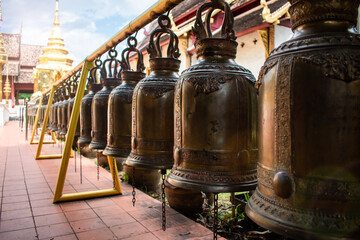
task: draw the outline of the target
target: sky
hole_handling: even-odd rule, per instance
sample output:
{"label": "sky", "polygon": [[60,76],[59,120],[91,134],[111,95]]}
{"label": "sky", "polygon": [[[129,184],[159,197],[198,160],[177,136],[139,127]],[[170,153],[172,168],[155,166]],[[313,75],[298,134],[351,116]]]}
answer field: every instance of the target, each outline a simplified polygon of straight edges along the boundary
{"label": "sky", "polygon": [[[74,67],[123,28],[127,24],[138,16],[148,8],[158,1],[155,0],[59,0],[59,14],[60,28],[65,42],[65,46],[69,51],[74,60],[73,65]],[[22,28],[22,44],[46,45],[52,29],[55,13],[55,0],[1,0],[2,16],[2,20],[0,30],[4,33],[19,33]],[[141,29],[138,34],[138,38],[143,37],[143,32]],[[121,46],[116,49],[121,50]]]}

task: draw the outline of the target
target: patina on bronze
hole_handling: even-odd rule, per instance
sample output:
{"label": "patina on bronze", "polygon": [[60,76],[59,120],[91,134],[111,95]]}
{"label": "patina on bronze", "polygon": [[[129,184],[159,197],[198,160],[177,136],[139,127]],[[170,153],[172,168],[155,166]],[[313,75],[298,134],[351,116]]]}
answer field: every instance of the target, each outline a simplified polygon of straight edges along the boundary
{"label": "patina on bronze", "polygon": [[92,108],[91,113],[92,121],[91,119],[92,129],[91,134],[92,140],[89,146],[92,149],[98,151],[102,151],[105,149],[107,141],[107,130],[108,102],[109,96],[114,87],[115,87],[121,83],[120,70],[120,62],[117,58],[117,51],[113,48],[108,51],[109,58],[104,61],[102,65],[101,72],[101,81],[103,88],[94,95],[92,103]]}
{"label": "patina on bronze", "polygon": [[[198,59],[198,63],[189,68],[182,73],[175,89],[175,114],[174,165],[168,177],[168,182],[176,187],[207,192],[233,192],[254,189],[257,181],[256,176],[257,146],[256,132],[257,109],[257,95],[254,85],[256,80],[249,70],[236,64],[234,60],[236,54],[237,44],[233,28],[233,16],[229,6],[225,1],[214,0],[203,5],[198,9],[194,30],[196,37],[195,47]],[[225,12],[221,34],[221,38],[213,38],[210,27],[211,12],[215,9],[221,9]],[[210,8],[205,18],[205,27],[201,18],[201,13],[205,8]]]}
{"label": "patina on bronze", "polygon": [[[179,79],[178,72],[180,65],[178,43],[178,38],[171,30],[171,21],[166,15],[161,15],[158,20],[160,28],[155,30],[151,33],[149,45],[147,49],[150,56],[150,75],[139,82],[134,90],[132,112],[132,129],[131,152],[127,159],[126,163],[131,166],[143,168],[162,169],[170,169],[174,163],[173,157],[174,121],[174,92],[176,81]],[[160,44],[160,39],[165,34],[169,34],[169,41],[166,58],[162,56]]]}
{"label": "patina on bronze", "polygon": [[[136,48],[137,44],[137,41],[135,37],[129,37],[127,41],[128,45],[128,48],[124,49],[122,53],[121,66],[121,77],[122,83],[111,92],[109,99],[108,113],[107,114],[108,118],[107,127],[108,131],[106,148],[103,153],[106,155],[117,157],[125,161],[131,150],[131,128],[132,124],[131,120],[132,104],[132,98],[134,89],[136,85],[141,79],[145,77],[143,59],[142,53]],[[129,62],[129,56],[131,52],[135,52],[138,56],[137,63],[135,72],[132,70]]]}
{"label": "patina on bronze", "polygon": [[102,63],[100,59],[95,59],[95,67],[90,69],[87,86],[88,93],[83,98],[81,102],[80,109],[80,136],[78,142],[78,146],[80,153],[86,157],[91,158],[96,158],[96,152],[94,152],[88,147],[91,142],[91,129],[92,125],[91,116],[91,106],[94,95],[102,88],[102,84],[98,83],[97,72],[100,70]]}
{"label": "patina on bronze", "polygon": [[[70,120],[74,104],[75,98],[76,93],[78,84],[78,80],[80,76],[80,72],[79,72],[71,78],[70,89],[68,105],[67,114],[67,128],[69,129]],[[73,144],[73,149],[76,150],[77,144],[78,139],[80,135],[80,121],[78,121],[77,124],[74,137]]]}
{"label": "patina on bronze", "polygon": [[245,208],[247,215],[258,224],[275,232],[297,239],[359,239],[360,233],[360,116],[360,36],[351,29],[356,23],[360,0],[296,0],[292,0],[289,10],[293,27],[294,36],[274,50],[264,64],[259,77],[259,142],[258,187]]}

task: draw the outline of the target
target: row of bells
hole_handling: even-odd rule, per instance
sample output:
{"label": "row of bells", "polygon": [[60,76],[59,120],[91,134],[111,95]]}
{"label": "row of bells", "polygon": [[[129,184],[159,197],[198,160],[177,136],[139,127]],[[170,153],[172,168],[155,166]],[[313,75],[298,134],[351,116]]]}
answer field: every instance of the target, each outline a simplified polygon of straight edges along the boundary
{"label": "row of bells", "polygon": [[[347,30],[356,20],[359,0],[346,0],[344,5],[324,0],[320,1],[328,8],[322,8],[308,0],[293,1],[290,10],[295,36],[273,51],[261,71],[257,90],[255,86],[255,78],[249,70],[234,63],[237,46],[233,29],[233,18],[228,4],[220,0],[214,0],[199,7],[194,30],[196,38],[195,45],[198,63],[185,70],[179,78],[177,73],[180,65],[178,58],[177,39],[171,36],[167,56],[162,58],[160,47],[155,45],[151,35],[149,49],[151,74],[145,78],[141,53],[128,40],[129,47],[123,52],[121,61],[116,59],[116,54],[109,52],[110,58],[92,69],[88,87],[89,93],[82,99],[80,111],[80,128],[78,146],[84,155],[94,150],[110,156],[121,158],[130,166],[157,169],[172,169],[167,180],[176,187],[206,192],[232,192],[256,189],[246,208],[247,215],[261,226],[297,239],[335,239],[340,238],[357,239],[360,225],[360,147],[359,117],[360,81],[360,36]],[[70,106],[69,97],[60,94],[52,108],[50,127],[53,131],[66,132],[66,124],[69,118],[66,113]],[[209,34],[210,18],[206,18],[205,27],[201,19],[201,11],[209,7],[225,11],[223,31],[220,38],[214,38]],[[138,54],[138,63],[135,72],[130,69],[128,56],[131,50]],[[101,85],[96,82],[96,71],[101,71]],[[319,18],[310,18],[318,13]]]}

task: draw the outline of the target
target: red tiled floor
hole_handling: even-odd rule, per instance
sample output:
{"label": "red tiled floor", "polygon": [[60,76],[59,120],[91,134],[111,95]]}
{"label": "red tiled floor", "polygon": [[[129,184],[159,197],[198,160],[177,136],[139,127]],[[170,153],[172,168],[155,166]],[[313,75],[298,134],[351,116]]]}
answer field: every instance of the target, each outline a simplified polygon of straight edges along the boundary
{"label": "red tiled floor", "polygon": [[111,227],[128,223],[135,222],[136,220],[131,216],[128,213],[124,212],[119,214],[114,215],[110,215],[101,217],[102,221],[109,227]]}
{"label": "red tiled floor", "polygon": [[83,232],[77,234],[78,239],[81,240],[99,240],[97,239],[106,240],[112,240],[117,239],[115,235],[107,228],[102,228],[100,229],[99,229]]}
{"label": "red tiled floor", "polygon": [[56,214],[51,214],[39,216],[34,217],[36,226],[42,226],[54,224],[67,222],[67,220],[64,214],[65,213],[54,213]]}
{"label": "red tiled floor", "polygon": [[27,209],[14,210],[1,212],[1,221],[6,220],[17,219],[27,217],[31,217],[32,215],[30,208],[25,208]]}
{"label": "red tiled floor", "polygon": [[138,235],[127,238],[123,238],[123,240],[156,240],[160,238],[158,238],[154,235],[151,233],[146,233],[144,234]]}
{"label": "red tiled floor", "polygon": [[[0,171],[0,184],[1,218],[0,239],[8,240],[19,239],[57,240],[94,239],[132,239],[136,240],[169,239],[212,239],[212,232],[169,208],[166,209],[168,231],[164,232],[161,229],[161,203],[136,189],[136,206],[132,207],[132,186],[125,184],[121,184],[123,195],[53,204],[53,196],[56,186],[61,159],[41,160],[33,160],[38,145],[31,145],[23,140],[23,133],[17,130],[17,124],[11,121],[6,127],[0,128],[0,142],[5,142],[5,145],[0,145],[0,151],[8,154],[0,156],[0,168],[7,171]],[[63,189],[63,193],[71,193],[97,189],[112,188],[112,176],[104,168],[99,168],[100,180],[97,180],[97,169],[95,163],[83,157],[83,184],[80,184],[79,171],[79,157],[77,163],[77,173],[74,169],[75,159],[70,159],[67,175]],[[60,152],[60,144],[44,145],[42,153],[52,154]],[[10,136],[4,141],[4,136]],[[19,167],[24,170],[19,172]]]}
{"label": "red tiled floor", "polygon": [[22,218],[10,220],[2,221],[1,224],[1,231],[4,232],[18,230],[30,228],[34,228],[34,222],[32,217],[25,217],[27,218]]}
{"label": "red tiled floor", "polygon": [[3,203],[1,207],[2,209],[2,211],[4,211],[17,210],[30,208],[29,202],[27,201],[23,201],[25,202],[15,202]]}
{"label": "red tiled floor", "polygon": [[107,226],[102,222],[102,220],[98,218],[94,218],[90,219],[86,219],[73,222],[69,222],[76,233],[85,231],[92,230],[105,227]]}
{"label": "red tiled floor", "polygon": [[73,222],[71,221],[75,221],[92,218],[98,217],[92,209],[84,209],[82,210],[67,212],[65,212],[66,218],[67,216],[68,221]]}
{"label": "red tiled floor", "polygon": [[71,233],[73,233],[73,231],[69,224],[70,223],[58,223],[60,224],[49,225],[38,227],[37,228],[39,239],[49,239],[53,237],[67,235]]}
{"label": "red tiled floor", "polygon": [[28,228],[30,229],[16,230],[18,231],[4,232],[0,232],[0,239],[9,240],[34,240],[38,239],[36,233],[35,228]]}
{"label": "red tiled floor", "polygon": [[137,236],[149,232],[149,230],[147,229],[138,222],[133,222],[131,223],[125,224],[117,226],[111,228],[112,232],[120,239],[124,239],[124,238]]}
{"label": "red tiled floor", "polygon": [[91,207],[84,201],[78,201],[74,202],[70,202],[60,203],[59,205],[63,211],[72,211],[85,209],[89,209]]}

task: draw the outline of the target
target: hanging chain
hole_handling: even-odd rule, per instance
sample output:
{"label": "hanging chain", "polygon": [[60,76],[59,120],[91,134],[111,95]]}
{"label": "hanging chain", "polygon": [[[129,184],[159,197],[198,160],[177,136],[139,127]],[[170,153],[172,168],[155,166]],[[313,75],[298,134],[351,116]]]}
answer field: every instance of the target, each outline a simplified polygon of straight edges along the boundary
{"label": "hanging chain", "polygon": [[119,174],[118,173],[115,168],[115,159],[116,158],[112,157],[112,165],[113,173],[112,172],[113,179],[113,188],[115,189],[116,188],[115,181],[115,174]]}
{"label": "hanging chain", "polygon": [[82,185],[82,157],[80,153],[80,182]]}
{"label": "hanging chain", "polygon": [[136,195],[135,188],[135,167],[131,167],[133,168],[132,183],[133,190],[132,191],[132,197],[133,195],[132,201],[134,207],[135,205],[136,200],[135,195]]}
{"label": "hanging chain", "polygon": [[216,193],[214,193],[214,207],[213,211],[214,215],[213,228],[213,239],[216,240],[217,240],[217,233],[218,217],[218,194]]}
{"label": "hanging chain", "polygon": [[165,231],[166,229],[166,211],[165,194],[165,179],[166,169],[161,169],[162,179],[162,183],[161,187],[162,191],[162,230]]}

